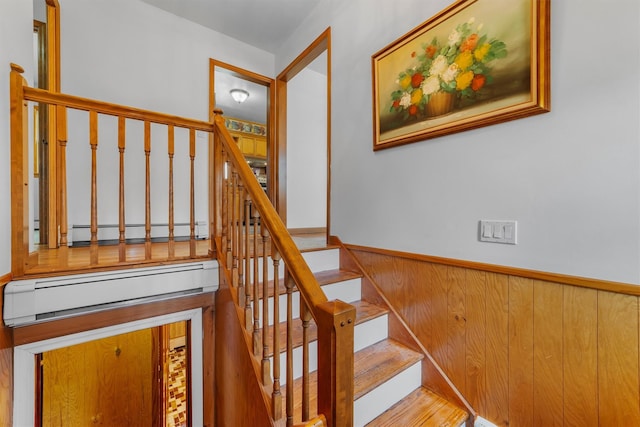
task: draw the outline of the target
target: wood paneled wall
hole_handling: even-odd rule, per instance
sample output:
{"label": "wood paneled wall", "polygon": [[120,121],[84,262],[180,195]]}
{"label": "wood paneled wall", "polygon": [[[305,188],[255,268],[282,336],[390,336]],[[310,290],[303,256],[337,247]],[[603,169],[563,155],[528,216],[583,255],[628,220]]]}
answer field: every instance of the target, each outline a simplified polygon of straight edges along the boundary
{"label": "wood paneled wall", "polygon": [[[3,322],[0,318],[0,427],[10,427],[12,424],[13,398],[13,337],[10,328],[5,327]],[[0,276],[0,308],[3,307],[4,286],[10,281],[11,275]]]}
{"label": "wood paneled wall", "polygon": [[[596,281],[485,265],[433,258],[347,245],[350,250],[479,415],[501,426],[517,427],[528,426],[607,426],[640,425],[640,400],[639,335],[640,305],[637,294],[640,286],[604,283],[599,290]],[[555,277],[551,281],[541,277]]]}
{"label": "wood paneled wall", "polygon": [[216,339],[219,344],[215,348],[215,369],[216,373],[215,388],[216,426],[243,426],[266,427],[272,426],[271,417],[268,411],[271,403],[266,401],[259,382],[258,367],[254,365],[251,357],[247,351],[248,344],[245,340],[244,332],[241,326],[244,313],[238,313],[232,295],[233,290],[228,288],[226,279],[217,292],[215,315]]}

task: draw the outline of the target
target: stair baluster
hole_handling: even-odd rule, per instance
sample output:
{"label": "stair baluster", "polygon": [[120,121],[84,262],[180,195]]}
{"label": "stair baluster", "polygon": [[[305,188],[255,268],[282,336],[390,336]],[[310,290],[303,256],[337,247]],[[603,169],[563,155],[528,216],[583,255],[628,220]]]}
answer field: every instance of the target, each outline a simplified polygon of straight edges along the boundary
{"label": "stair baluster", "polygon": [[[121,116],[118,119],[118,138],[119,160],[119,244],[119,262],[126,262],[126,235],[125,196],[125,159],[126,137],[126,119]],[[170,160],[170,176],[172,176],[172,163]]]}
{"label": "stair baluster", "polygon": [[288,270],[285,264],[285,271],[284,280],[286,289],[287,297],[286,335],[286,403],[287,427],[293,426],[293,404],[294,384],[293,361],[293,332],[292,328],[293,322],[292,314],[293,310],[292,305],[292,293],[294,286],[294,284],[289,275]]}
{"label": "stair baluster", "polygon": [[309,327],[311,318],[311,314],[305,302],[301,300],[300,307],[300,317],[302,324],[302,353],[303,351],[302,360],[303,367],[302,368],[302,421],[306,421],[309,420],[310,414],[310,390],[309,383],[310,385],[309,350],[309,344],[310,340],[309,335]]}
{"label": "stair baluster", "polygon": [[261,362],[262,374],[262,381],[263,385],[267,386],[271,384],[271,370],[269,356],[269,350],[268,346],[269,342],[269,315],[268,302],[269,290],[268,261],[269,250],[268,252],[269,234],[265,225],[261,223],[260,226],[262,242],[262,255],[261,253],[263,271],[262,276],[262,292],[263,296],[262,300],[263,306],[263,323],[262,327],[263,337],[262,364]]}
{"label": "stair baluster", "polygon": [[252,331],[252,302],[252,284],[250,272],[251,272],[250,234],[251,224],[251,198],[247,191],[244,198],[244,213],[241,228],[243,230],[244,248],[244,267],[245,299],[245,327],[248,331]]}
{"label": "stair baluster", "polygon": [[98,117],[96,111],[90,111],[89,119],[90,123],[90,131],[91,165],[91,201],[90,242],[90,265],[98,265],[98,241],[97,237],[98,231],[97,196],[97,157],[98,135]]}
{"label": "stair baluster", "polygon": [[67,177],[66,173],[67,169],[67,109],[62,106],[57,106],[57,134],[59,149],[59,168],[57,172],[59,193],[58,205],[60,210],[59,214],[61,259],[63,264],[67,265],[68,249],[68,226],[67,203]]}
{"label": "stair baluster", "polygon": [[222,194],[223,195],[222,210],[222,225],[223,223],[222,234],[224,261],[228,269],[231,270],[232,266],[232,245],[231,241],[232,233],[232,228],[231,224],[232,220],[232,215],[230,209],[232,209],[233,203],[232,191],[231,166],[227,157],[226,151],[223,151],[224,178],[224,182]]}
{"label": "stair baluster", "polygon": [[[252,262],[253,270],[252,278],[254,299],[253,306],[253,333],[252,337],[253,343],[253,352],[255,356],[259,356],[261,344],[260,339],[260,323],[259,318],[260,314],[259,293],[259,234],[258,229],[260,216],[258,211],[254,208],[252,219],[253,219],[252,232],[253,247],[252,256],[253,264]],[[263,293],[263,300],[267,298]]]}
{"label": "stair baluster", "polygon": [[195,226],[195,168],[196,146],[196,133],[194,128],[189,128],[189,146],[190,168],[190,227],[189,250],[189,256],[192,258],[196,258]]}
{"label": "stair baluster", "polygon": [[247,291],[245,290],[246,282],[244,267],[244,259],[245,255],[244,246],[243,230],[244,216],[244,185],[241,179],[237,178],[237,186],[238,200],[237,198],[238,207],[237,205],[238,214],[236,226],[236,233],[234,237],[237,241],[237,259],[238,257],[237,265],[239,289],[239,298],[242,301],[240,307],[245,307],[248,299]]}
{"label": "stair baluster", "polygon": [[274,271],[273,284],[273,359],[273,382],[272,403],[273,417],[277,420],[282,417],[282,397],[280,387],[280,360],[279,353],[280,345],[278,325],[279,325],[279,298],[280,294],[279,289],[279,273],[280,256],[275,247],[272,247],[273,271]]}
{"label": "stair baluster", "polygon": [[168,146],[169,168],[169,203],[168,248],[168,259],[175,259],[175,247],[174,224],[174,184],[173,165],[175,149],[174,134],[174,126],[170,125],[168,128]]}
{"label": "stair baluster", "polygon": [[145,259],[150,261],[151,257],[151,180],[150,173],[151,135],[150,122],[145,120],[144,125],[144,142],[145,164],[145,244],[144,242],[145,250]]}

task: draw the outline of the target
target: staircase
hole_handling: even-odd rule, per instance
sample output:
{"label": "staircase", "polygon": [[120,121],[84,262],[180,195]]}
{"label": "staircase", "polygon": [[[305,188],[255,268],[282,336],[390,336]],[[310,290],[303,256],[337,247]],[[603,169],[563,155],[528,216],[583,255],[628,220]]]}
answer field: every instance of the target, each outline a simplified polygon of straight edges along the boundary
{"label": "staircase", "polygon": [[[351,304],[356,308],[354,343],[354,426],[444,426],[455,427],[464,425],[468,418],[467,412],[431,391],[422,385],[424,355],[404,345],[390,336],[390,318],[393,314],[385,307],[363,299],[362,273],[340,269],[340,247],[330,247],[325,249],[303,252],[304,257],[329,300],[338,299]],[[310,364],[310,417],[316,416],[316,402],[313,394],[317,387],[316,369],[317,365],[315,341],[311,343],[310,348],[311,357]],[[300,353],[294,350],[294,395],[300,395],[302,365]],[[302,323],[298,317],[294,322],[293,345],[298,350],[302,345]],[[297,401],[294,405],[294,423],[301,423],[301,410]],[[296,291],[293,295],[293,315],[299,314],[299,299]],[[286,360],[283,352],[280,357],[281,371],[284,372]],[[315,329],[313,324],[310,328],[311,340],[315,340]],[[286,425],[284,417],[276,425]],[[279,320],[284,323],[282,312]],[[281,323],[280,330],[286,327]],[[281,306],[286,303],[281,299]]]}

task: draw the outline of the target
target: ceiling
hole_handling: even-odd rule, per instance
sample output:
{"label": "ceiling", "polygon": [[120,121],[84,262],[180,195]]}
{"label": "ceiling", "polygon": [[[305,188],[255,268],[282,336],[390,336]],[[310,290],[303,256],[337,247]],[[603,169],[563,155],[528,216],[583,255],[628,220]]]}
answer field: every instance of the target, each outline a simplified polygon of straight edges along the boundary
{"label": "ceiling", "polygon": [[194,22],[266,51],[274,53],[301,23],[322,0],[141,0],[144,2],[186,19]]}
{"label": "ceiling", "polygon": [[[258,48],[274,54],[277,50],[322,0],[141,0],[144,2]],[[216,106],[222,109],[226,116],[262,123],[266,122],[267,93],[266,88],[223,72],[216,72],[215,80]],[[232,100],[228,90],[238,88],[249,90],[250,96],[244,103],[239,104]]]}

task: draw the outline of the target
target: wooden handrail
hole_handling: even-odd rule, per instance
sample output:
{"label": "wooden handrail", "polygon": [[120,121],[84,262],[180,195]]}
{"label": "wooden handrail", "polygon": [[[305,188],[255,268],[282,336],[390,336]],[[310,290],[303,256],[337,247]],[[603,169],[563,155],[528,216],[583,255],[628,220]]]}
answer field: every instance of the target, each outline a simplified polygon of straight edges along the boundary
{"label": "wooden handrail", "polygon": [[[91,268],[110,268],[119,264],[135,265],[213,256],[213,239],[206,255],[196,249],[202,246],[196,243],[195,184],[196,131],[212,135],[213,123],[95,100],[47,90],[29,87],[23,76],[24,70],[16,64],[12,64],[10,78],[12,175],[12,267],[15,277],[22,277],[29,274],[42,274],[45,270],[59,273],[71,271],[81,271]],[[54,150],[50,150],[48,169],[56,185],[49,188],[49,198],[55,200],[55,219],[49,226],[48,248],[59,251],[52,258],[54,265],[38,265],[38,251],[30,255],[29,207],[29,173],[27,160],[29,151],[28,115],[25,109],[29,103],[41,103],[47,108],[53,121],[49,125],[57,130],[56,141],[49,141]],[[88,143],[90,156],[87,162],[90,167],[90,233],[88,262],[76,260],[72,267],[68,262],[68,231],[67,181],[75,178],[67,175],[67,146],[72,146],[78,141],[67,141],[67,113],[68,109],[88,112]],[[125,144],[127,120],[140,121],[144,126],[144,164],[142,168],[144,176],[144,260],[140,258],[135,250],[127,251],[125,212]],[[117,259],[108,256],[102,259],[99,232],[100,223],[98,201],[102,199],[102,188],[112,188],[98,182],[102,147],[111,149],[112,145],[100,143],[98,128],[101,116],[111,116],[117,119],[118,180],[117,199],[108,202],[118,207],[118,246]],[[170,164],[170,180],[168,187],[169,210],[168,215],[169,239],[166,259],[152,251],[152,189],[156,184],[151,182],[152,159],[151,150],[157,146],[152,140],[152,125],[168,127],[168,157]],[[182,250],[180,255],[176,257],[176,242],[174,234],[173,164],[175,127],[188,131],[189,175],[189,230],[188,255]],[[208,165],[211,174],[213,166],[210,155]],[[213,198],[205,201],[211,209]]]}
{"label": "wooden handrail", "polygon": [[[274,363],[272,414],[279,419],[282,411],[278,355],[281,342],[286,344],[287,357],[286,388],[287,425],[293,425],[292,328],[292,290],[297,287],[304,308],[302,316],[306,329],[312,318],[316,322],[318,333],[318,413],[326,417],[326,426],[349,426],[353,424],[353,337],[355,319],[355,307],[341,301],[329,301],[290,235],[285,225],[256,179],[226,127],[220,111],[216,111],[212,121],[206,122],[29,87],[22,75],[22,68],[12,63],[10,84],[12,171],[12,272],[15,277],[25,276],[30,266],[29,243],[29,213],[28,126],[27,102],[40,102],[57,112],[58,141],[51,141],[61,148],[54,167],[65,169],[58,176],[59,191],[51,197],[57,197],[60,209],[60,242],[66,242],[67,191],[66,184],[67,108],[89,112],[90,184],[90,267],[100,266],[98,246],[98,153],[99,141],[98,130],[99,114],[117,117],[118,183],[118,263],[127,262],[125,231],[124,167],[126,120],[138,120],[144,124],[145,238],[145,259],[138,262],[151,262],[151,153],[152,147],[151,126],[157,124],[167,126],[169,173],[169,239],[167,260],[175,260],[173,180],[174,127],[188,129],[189,175],[189,258],[195,257],[195,183],[196,131],[202,131],[214,136],[209,141],[210,210],[211,236],[221,240],[220,251],[213,251],[213,237],[208,255],[215,254],[224,266],[231,271],[232,283],[238,290],[238,303],[243,309],[243,324],[254,340],[252,353],[260,358],[263,385],[269,382],[269,361],[267,357],[267,303],[262,314],[262,335],[259,330],[258,295],[260,288],[265,299],[268,293],[267,254],[273,259],[275,297],[280,294],[277,278],[280,259],[284,265],[287,306],[282,309],[288,320],[286,340],[278,341],[279,307],[274,304],[273,347]],[[259,286],[258,250],[262,242],[262,287]],[[303,403],[304,421],[309,417],[309,401]],[[303,396],[308,400],[308,379],[305,375]],[[223,171],[226,161],[231,168],[228,178]],[[254,235],[251,246],[248,234],[252,226]]]}
{"label": "wooden handrail", "polygon": [[312,315],[317,314],[317,307],[328,300],[317,283],[316,279],[290,235],[286,227],[272,205],[246,162],[240,149],[235,143],[226,127],[219,109],[214,120],[215,132],[223,146],[241,179],[246,190],[251,195],[254,205],[261,214],[261,220],[267,225],[273,243],[278,251],[289,267],[291,276],[296,284],[313,284],[317,286],[305,286],[299,290],[305,301],[312,311]]}
{"label": "wooden handrail", "polygon": [[[242,226],[248,229],[249,217],[237,203],[236,192],[247,194],[253,208],[258,211],[262,229],[266,228],[270,237],[275,271],[281,259],[285,266],[285,286],[287,290],[287,372],[287,426],[293,425],[291,391],[292,377],[291,350],[291,328],[290,297],[293,283],[301,295],[305,323],[313,317],[318,329],[318,412],[324,415],[329,426],[351,426],[353,422],[353,347],[355,307],[338,300],[332,302],[328,300],[278,214],[247,164],[242,153],[226,128],[221,110],[215,110],[213,118],[216,153],[224,153],[226,156],[219,156],[216,168],[223,170],[225,161],[230,164],[228,184],[216,183],[213,187],[218,190],[213,204],[222,207],[221,212],[216,218],[223,218],[223,224],[216,226],[217,230],[233,229],[221,236],[223,244],[226,236],[232,236],[231,248],[226,243],[227,251],[231,251],[233,261],[226,264],[232,271],[233,281],[238,290],[238,304],[247,311],[245,328],[250,331],[249,313],[251,293],[248,280],[243,279],[242,262],[237,262],[236,258],[241,258],[250,250],[242,248]],[[278,306],[279,286],[278,276],[274,272],[273,283],[274,311],[273,342],[274,360],[280,345],[277,324],[280,310]],[[274,364],[272,411],[274,417],[279,418],[282,410],[281,405],[279,362]],[[262,358],[263,384],[268,385],[268,363]],[[303,417],[308,417],[308,403],[303,400]],[[303,386],[303,396],[308,399],[308,393]],[[223,174],[216,174],[216,179],[223,180]],[[229,256],[221,255],[221,260],[228,260]],[[263,298],[268,294],[264,289]],[[243,273],[248,277],[249,270]]]}
{"label": "wooden handrail", "polygon": [[119,105],[62,93],[54,93],[46,90],[25,86],[23,87],[23,96],[26,101],[40,102],[52,105],[64,106],[69,108],[86,111],[94,111],[100,114],[104,114],[114,116],[121,116],[126,118],[166,125],[173,125],[177,127],[190,128],[197,130],[208,132],[212,132],[213,128],[212,124],[208,122],[141,109],[132,107]]}

